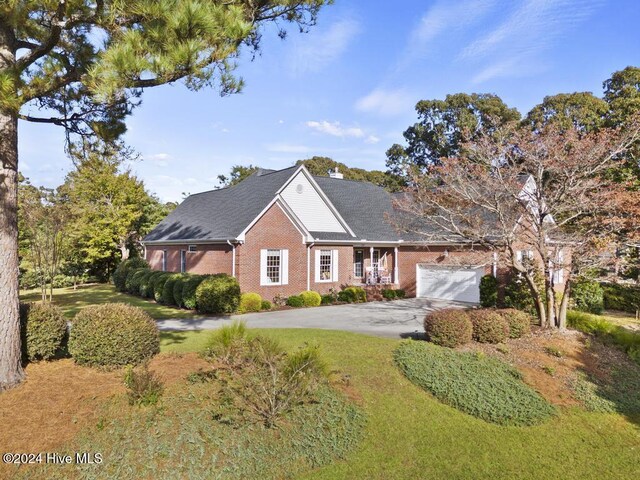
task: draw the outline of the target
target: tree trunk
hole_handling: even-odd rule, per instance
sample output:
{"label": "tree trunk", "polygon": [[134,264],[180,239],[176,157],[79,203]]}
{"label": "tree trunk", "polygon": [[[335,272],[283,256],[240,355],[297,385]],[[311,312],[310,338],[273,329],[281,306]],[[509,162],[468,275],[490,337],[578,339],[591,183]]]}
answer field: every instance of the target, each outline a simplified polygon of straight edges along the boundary
{"label": "tree trunk", "polygon": [[568,308],[571,292],[571,279],[567,279],[565,285],[562,299],[559,311],[558,320],[558,326],[560,330],[565,330],[567,325],[567,314]]}
{"label": "tree trunk", "polygon": [[545,328],[548,326],[547,317],[545,309],[545,305],[542,298],[542,295],[536,284],[535,279],[531,274],[525,274],[524,276],[530,288],[534,302],[535,306],[540,322],[541,327]]}
{"label": "tree trunk", "polygon": [[[551,282],[547,279],[545,282],[546,304],[547,318],[548,325],[552,328],[557,326],[557,320],[555,314],[555,291]],[[545,275],[548,276],[550,272],[545,272]]]}
{"label": "tree trunk", "polygon": [[126,243],[122,242],[119,246],[121,253],[121,261],[124,261],[128,259],[130,254],[130,251],[128,247],[127,249]]}
{"label": "tree trunk", "polygon": [[[11,388],[21,382],[25,377],[21,362],[21,344],[19,319],[18,248],[17,212],[18,176],[18,147],[17,114],[0,110],[0,282],[0,390]],[[15,41],[12,30],[0,20],[0,71],[4,70],[15,61]]]}

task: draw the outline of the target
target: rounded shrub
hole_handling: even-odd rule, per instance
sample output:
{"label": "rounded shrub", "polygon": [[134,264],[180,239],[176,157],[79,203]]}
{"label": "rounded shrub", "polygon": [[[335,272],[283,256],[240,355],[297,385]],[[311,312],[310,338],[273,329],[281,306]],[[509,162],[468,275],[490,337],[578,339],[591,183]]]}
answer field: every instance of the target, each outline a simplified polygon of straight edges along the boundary
{"label": "rounded shrub", "polygon": [[532,318],[528,313],[515,309],[501,309],[496,311],[505,318],[509,326],[509,338],[519,338],[530,333],[531,329]]}
{"label": "rounded shrub", "polygon": [[390,289],[383,289],[382,291],[382,295],[385,299],[390,300],[396,299],[397,298],[397,294],[396,290]]}
{"label": "rounded shrub", "polygon": [[336,299],[334,296],[335,295],[327,294],[321,296],[321,305],[329,305],[335,303]]}
{"label": "rounded shrub", "polygon": [[124,304],[112,303],[87,307],[80,311],[73,320],[69,341],[69,350],[76,363],[91,366],[113,366],[136,365],[150,358],[159,352],[159,335],[157,326],[153,319],[142,309]]}
{"label": "rounded shrub", "polygon": [[303,300],[304,306],[309,307],[315,307],[320,305],[322,300],[320,294],[314,291],[304,291],[300,293],[300,296]]}
{"label": "rounded shrub", "polygon": [[484,275],[481,279],[479,288],[480,292],[480,303],[482,307],[488,308],[492,307],[496,307],[497,303],[498,287],[498,282],[496,278],[492,275]]}
{"label": "rounded shrub", "polygon": [[584,279],[576,282],[571,289],[571,297],[575,309],[581,311],[590,313],[599,314],[604,310],[604,291],[599,282]]}
{"label": "rounded shrub", "polygon": [[139,295],[140,287],[143,278],[150,270],[147,268],[141,268],[129,271],[126,281],[126,292],[135,295]]}
{"label": "rounded shrub", "polygon": [[126,292],[126,280],[130,270],[135,270],[141,268],[149,268],[148,263],[143,259],[138,257],[134,257],[126,260],[120,263],[116,269],[113,274],[113,282],[116,289],[121,292]]}
{"label": "rounded shrub", "polygon": [[160,299],[160,303],[167,305],[177,306],[174,295],[174,290],[176,282],[182,277],[182,274],[177,273],[170,275],[165,282],[162,290],[162,294]]}
{"label": "rounded shrub", "polygon": [[299,308],[300,307],[304,307],[304,302],[303,298],[299,295],[292,295],[287,298],[286,303],[287,306]]}
{"label": "rounded shrub", "polygon": [[154,285],[154,292],[153,297],[156,302],[160,303],[164,303],[164,299],[163,294],[165,283],[175,274],[167,272],[163,272],[163,274],[158,276],[155,280]]}
{"label": "rounded shrub", "polygon": [[173,298],[174,302],[173,304],[180,308],[184,307],[183,299],[182,294],[183,296],[183,289],[184,283],[190,274],[182,274],[178,277],[177,277],[173,285]]}
{"label": "rounded shrub", "polygon": [[493,344],[503,342],[509,335],[509,322],[500,314],[492,309],[477,309],[468,311],[468,315],[471,321],[473,328],[473,332],[472,336],[474,340],[483,343],[491,343]]}
{"label": "rounded shrub", "polygon": [[468,343],[472,340],[472,323],[465,311],[457,309],[444,309],[427,314],[424,320],[424,326],[427,339],[431,342],[438,345],[446,347],[454,347]]}
{"label": "rounded shrub", "polygon": [[201,282],[205,280],[208,277],[205,275],[190,275],[183,281],[182,294],[182,303],[184,308],[191,309],[196,309],[196,291]]}
{"label": "rounded shrub", "polygon": [[239,313],[259,312],[262,308],[262,297],[256,293],[248,292],[241,294],[238,310]]}
{"label": "rounded shrub", "polygon": [[347,287],[338,293],[338,300],[345,302],[352,303],[359,303],[366,302],[367,298],[366,293],[364,289],[360,287],[351,286]]}
{"label": "rounded shrub", "polygon": [[240,287],[236,278],[226,274],[216,274],[208,277],[199,284],[196,290],[196,307],[200,313],[210,313],[219,314],[232,313],[237,309],[240,302]]}
{"label": "rounded shrub", "polygon": [[273,307],[272,303],[270,301],[266,300],[262,300],[261,305],[261,310],[271,310]]}
{"label": "rounded shrub", "polygon": [[155,286],[158,279],[166,276],[166,272],[162,271],[153,271],[148,280],[147,286],[145,290],[145,298],[155,299]]}
{"label": "rounded shrub", "polygon": [[146,298],[148,294],[150,279],[156,272],[152,270],[146,270],[144,274],[141,275],[139,283],[139,288],[136,294],[144,298]]}
{"label": "rounded shrub", "polygon": [[403,289],[397,289],[395,290],[396,298],[401,299],[405,298],[406,294],[405,290]]}
{"label": "rounded shrub", "polygon": [[67,333],[67,323],[60,309],[50,303],[39,303],[20,304],[20,321],[23,355],[23,359],[31,361],[53,359],[63,348]]}

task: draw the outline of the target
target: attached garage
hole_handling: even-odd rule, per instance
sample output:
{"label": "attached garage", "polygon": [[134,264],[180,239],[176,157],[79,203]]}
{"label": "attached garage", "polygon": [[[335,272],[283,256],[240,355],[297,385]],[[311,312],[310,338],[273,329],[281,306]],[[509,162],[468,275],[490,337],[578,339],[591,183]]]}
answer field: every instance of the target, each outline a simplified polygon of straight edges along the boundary
{"label": "attached garage", "polygon": [[481,279],[485,272],[485,267],[463,267],[449,266],[445,267],[426,264],[416,264],[416,296],[429,298],[449,300],[472,303],[479,303],[480,299],[480,295],[479,288]]}

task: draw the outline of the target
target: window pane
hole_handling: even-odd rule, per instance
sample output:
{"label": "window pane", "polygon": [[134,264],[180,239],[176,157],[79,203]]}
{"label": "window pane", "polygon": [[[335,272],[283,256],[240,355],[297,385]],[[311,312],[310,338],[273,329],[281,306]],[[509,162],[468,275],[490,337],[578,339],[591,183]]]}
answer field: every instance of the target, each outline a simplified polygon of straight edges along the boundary
{"label": "window pane", "polygon": [[355,252],[354,267],[354,276],[357,277],[361,278],[363,275],[363,262],[364,254],[363,250],[356,250]]}
{"label": "window pane", "polygon": [[331,264],[332,254],[331,250],[320,250],[320,266],[319,270],[320,276],[320,280],[331,280],[331,274],[332,266]]}
{"label": "window pane", "polygon": [[270,283],[280,283],[281,254],[281,250],[268,250],[266,260],[267,261],[266,270],[267,277]]}

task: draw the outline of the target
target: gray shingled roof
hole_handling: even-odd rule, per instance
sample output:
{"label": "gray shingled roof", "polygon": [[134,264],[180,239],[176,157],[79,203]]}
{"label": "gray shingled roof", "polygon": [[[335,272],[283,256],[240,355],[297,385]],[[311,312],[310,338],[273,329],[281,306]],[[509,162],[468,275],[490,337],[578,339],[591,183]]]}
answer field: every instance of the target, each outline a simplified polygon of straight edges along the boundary
{"label": "gray shingled roof", "polygon": [[[143,241],[149,242],[154,241],[206,240],[210,241],[235,239],[275,197],[276,193],[299,167],[295,166],[278,171],[262,170],[252,175],[235,186],[191,195],[157,226]],[[371,183],[318,176],[313,176],[316,182],[355,234],[353,238],[349,233],[309,232],[315,240],[357,241],[417,241],[424,240],[415,234],[399,233],[389,219],[397,216],[399,212],[394,211],[392,195],[382,188]]]}
{"label": "gray shingled roof", "polygon": [[201,240],[230,240],[236,238],[274,198],[276,193],[289,178],[298,167],[294,166],[280,171],[272,171],[264,170],[252,175],[235,186],[195,194],[190,196],[183,202],[144,238],[144,242],[155,241]]}
{"label": "gray shingled roof", "polygon": [[[355,234],[356,240],[395,241],[400,239],[399,234],[387,219],[389,215],[393,215],[392,197],[387,191],[380,187],[368,182],[338,179],[328,177],[314,176],[315,180]],[[313,232],[314,238],[323,239],[334,239],[339,240],[343,238],[335,238],[336,234],[326,233],[317,238]]]}

